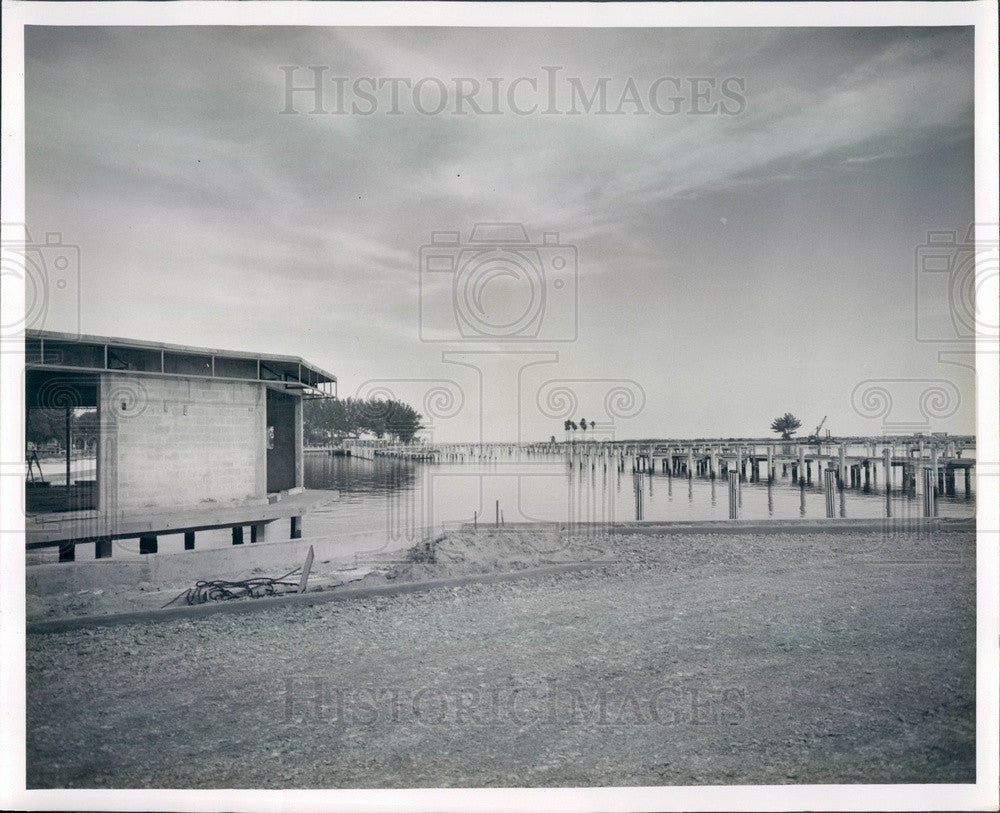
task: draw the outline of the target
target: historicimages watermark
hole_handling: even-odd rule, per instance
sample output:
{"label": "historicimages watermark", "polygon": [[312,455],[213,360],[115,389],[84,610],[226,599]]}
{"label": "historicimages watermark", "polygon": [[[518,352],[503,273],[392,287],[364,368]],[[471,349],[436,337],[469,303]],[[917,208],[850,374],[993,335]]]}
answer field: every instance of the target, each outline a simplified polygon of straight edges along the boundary
{"label": "historicimages watermark", "polygon": [[567,75],[562,66],[542,66],[535,73],[509,77],[469,77],[341,76],[332,74],[330,65],[281,65],[284,86],[279,114],[346,115],[479,115],[492,116],[569,115],[739,116],[748,109],[746,78],[739,76],[660,76],[649,78],[599,76],[590,78]]}

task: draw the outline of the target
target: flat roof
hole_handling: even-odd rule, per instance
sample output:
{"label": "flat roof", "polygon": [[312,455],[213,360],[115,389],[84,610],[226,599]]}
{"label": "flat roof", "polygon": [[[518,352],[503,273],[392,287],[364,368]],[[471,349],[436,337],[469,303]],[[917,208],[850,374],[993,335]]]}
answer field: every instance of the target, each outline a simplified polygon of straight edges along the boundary
{"label": "flat roof", "polygon": [[336,376],[296,356],[243,352],[139,340],[28,329],[25,333],[26,366],[31,369],[51,369],[252,381],[282,385],[287,389],[300,389],[306,394],[331,395],[329,388],[337,382]]}

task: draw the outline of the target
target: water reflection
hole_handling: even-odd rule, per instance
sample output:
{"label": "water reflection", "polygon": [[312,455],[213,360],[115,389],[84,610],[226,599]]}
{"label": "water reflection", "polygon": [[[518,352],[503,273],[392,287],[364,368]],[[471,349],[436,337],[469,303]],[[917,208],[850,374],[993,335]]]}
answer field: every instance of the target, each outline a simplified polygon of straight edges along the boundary
{"label": "water reflection", "polygon": [[[384,532],[394,546],[419,536],[419,529],[473,521],[487,524],[543,521],[604,523],[618,520],[674,521],[727,520],[729,508],[726,488],[720,492],[715,480],[685,477],[686,500],[675,500],[674,477],[668,473],[619,471],[614,466],[572,470],[560,460],[479,462],[430,464],[390,459],[366,460],[310,455],[306,457],[306,487],[340,490],[341,500],[309,516],[310,533]],[[793,483],[791,467],[786,476],[741,483],[737,493],[742,519],[826,518],[828,512],[821,478]],[[922,514],[922,496],[895,488],[887,493],[883,477],[864,487],[838,490],[837,515],[850,518],[919,518]],[[961,488],[938,497],[938,514],[943,517],[972,517],[975,513],[974,492],[967,496]]]}

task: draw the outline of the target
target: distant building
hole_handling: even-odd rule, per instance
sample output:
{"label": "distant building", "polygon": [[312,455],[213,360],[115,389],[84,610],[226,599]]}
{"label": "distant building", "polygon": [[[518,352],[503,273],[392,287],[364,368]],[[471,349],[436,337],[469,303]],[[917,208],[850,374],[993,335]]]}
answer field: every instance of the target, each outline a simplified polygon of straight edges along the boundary
{"label": "distant building", "polygon": [[[263,540],[269,522],[291,517],[290,535],[300,535],[302,513],[326,495],[303,492],[302,398],[334,395],[336,376],[295,357],[216,350],[121,339],[27,331],[25,393],[27,409],[65,410],[68,432],[71,414],[94,409],[97,417],[90,427],[94,464],[90,471],[77,476],[68,453],[64,474],[26,485],[27,546],[60,545],[62,559],[73,559],[75,543],[96,541],[98,557],[110,555],[113,538],[139,537],[142,552],[155,552],[157,535],[185,533],[185,547],[193,547],[196,530],[232,527],[234,544],[243,541],[243,527],[249,526],[251,541]],[[72,448],[73,438],[64,438],[60,448]]]}

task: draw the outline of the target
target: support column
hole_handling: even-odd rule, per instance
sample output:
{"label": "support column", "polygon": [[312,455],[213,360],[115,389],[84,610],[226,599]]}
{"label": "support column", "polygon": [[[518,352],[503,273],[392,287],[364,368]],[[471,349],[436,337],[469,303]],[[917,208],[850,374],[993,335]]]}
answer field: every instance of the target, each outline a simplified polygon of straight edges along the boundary
{"label": "support column", "polygon": [[244,535],[243,526],[232,526],[232,545],[240,545],[244,544]]}
{"label": "support column", "polygon": [[[72,498],[71,461],[71,454],[72,448],[71,441],[72,435],[71,418],[72,410],[68,405],[65,411],[65,440],[66,444],[65,459],[66,496],[65,507],[68,512],[73,510]],[[75,559],[75,553],[70,555]],[[59,561],[64,561],[61,557]],[[71,561],[72,559],[64,560]]]}
{"label": "support column", "polygon": [[729,519],[739,519],[739,475],[737,471],[729,472],[728,482],[729,506]]}
{"label": "support column", "polygon": [[923,491],[923,517],[932,517],[936,515],[936,505],[933,470],[928,468],[922,469]]}
{"label": "support column", "polygon": [[184,550],[195,550],[195,531],[189,531],[184,533]]}
{"label": "support column", "polygon": [[835,471],[828,469],[823,475],[823,482],[825,494],[826,518],[834,518],[836,511],[835,488]]}
{"label": "support column", "polygon": [[113,540],[109,537],[104,537],[95,540],[95,559],[112,558],[112,550]]}
{"label": "support column", "polygon": [[290,539],[298,539],[302,537],[302,516],[293,516],[290,520]]}
{"label": "support column", "polygon": [[139,550],[140,554],[154,554],[158,552],[158,543],[156,535],[145,535],[139,537]]}
{"label": "support column", "polygon": [[59,555],[58,562],[71,562],[75,561],[75,543],[70,542],[60,544],[59,549]]}
{"label": "support column", "polygon": [[261,523],[255,523],[250,526],[250,540],[251,544],[262,542],[266,541],[268,523],[259,522]]}

